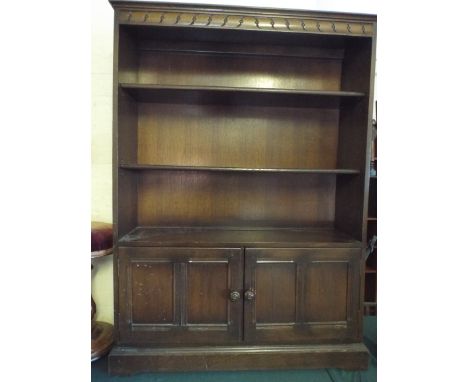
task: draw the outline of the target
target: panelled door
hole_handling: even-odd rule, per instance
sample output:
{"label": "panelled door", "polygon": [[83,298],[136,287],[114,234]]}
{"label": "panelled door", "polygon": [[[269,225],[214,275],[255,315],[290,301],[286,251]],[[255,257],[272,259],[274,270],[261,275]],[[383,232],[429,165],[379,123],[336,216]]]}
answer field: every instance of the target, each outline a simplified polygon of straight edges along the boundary
{"label": "panelled door", "polygon": [[120,315],[119,319],[120,333],[119,343],[124,344],[216,344],[237,343],[242,340],[242,320],[243,254],[240,248],[231,249],[205,248],[172,248],[134,247],[118,249]]}
{"label": "panelled door", "polygon": [[245,249],[244,338],[249,343],[284,343],[351,342],[358,339],[358,305],[360,278],[360,249]]}

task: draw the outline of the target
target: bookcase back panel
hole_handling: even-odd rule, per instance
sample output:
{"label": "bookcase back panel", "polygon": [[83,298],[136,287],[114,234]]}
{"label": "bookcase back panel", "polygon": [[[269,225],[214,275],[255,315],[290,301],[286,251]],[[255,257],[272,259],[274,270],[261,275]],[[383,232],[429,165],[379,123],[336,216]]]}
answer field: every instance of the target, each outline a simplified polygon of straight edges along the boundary
{"label": "bookcase back panel", "polygon": [[138,211],[137,224],[141,226],[250,226],[295,227],[332,224],[334,217],[335,176],[326,174],[260,174],[223,172],[217,173],[194,171],[142,171],[139,176],[138,185]]}
{"label": "bookcase back panel", "polygon": [[314,168],[331,169],[336,168],[337,156],[339,111],[332,109],[306,109],[235,106],[140,103],[138,121],[138,163],[143,164],[178,165],[256,168]]}
{"label": "bookcase back panel", "polygon": [[248,57],[225,56],[221,55],[179,54],[142,51],[139,55],[138,83],[147,83],[195,86],[199,85],[212,86],[293,89],[340,90],[341,72],[341,60],[333,59],[324,59],[258,56]]}
{"label": "bookcase back panel", "polygon": [[120,31],[120,46],[119,81],[126,82],[191,85],[300,89],[339,90],[341,81],[341,67],[347,38],[342,36],[319,36],[297,33],[273,34],[255,31],[244,31],[176,28],[150,28],[138,26],[121,26]]}
{"label": "bookcase back panel", "polygon": [[285,56],[290,56],[295,54],[297,48],[318,49],[334,50],[336,52],[343,48],[347,41],[352,40],[360,40],[362,37],[352,36],[354,37],[339,35],[323,35],[287,32],[288,33],[271,33],[267,31],[255,30],[209,29],[211,28],[190,28],[173,26],[167,27],[155,25],[151,27],[139,25],[121,25],[120,28],[130,35],[134,41],[138,42],[138,47],[146,49],[153,43],[160,45],[165,44],[171,44],[175,47],[186,46],[194,47],[204,45],[220,46],[228,48],[236,46],[245,51],[254,50],[258,52],[269,52],[272,46],[281,46],[286,48],[283,52]]}

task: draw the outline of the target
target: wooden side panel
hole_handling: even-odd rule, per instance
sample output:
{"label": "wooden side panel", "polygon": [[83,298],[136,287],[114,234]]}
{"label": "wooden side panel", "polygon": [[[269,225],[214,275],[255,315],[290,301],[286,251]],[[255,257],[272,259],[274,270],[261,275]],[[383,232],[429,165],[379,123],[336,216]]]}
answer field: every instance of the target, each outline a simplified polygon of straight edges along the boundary
{"label": "wooden side panel", "polygon": [[119,169],[117,164],[123,161],[132,161],[136,160],[137,143],[137,123],[138,119],[137,114],[138,112],[136,102],[127,94],[119,90],[117,93],[118,103],[118,113],[117,132],[119,142],[118,147],[118,158],[115,160],[116,172],[119,178],[114,181],[118,184],[118,195],[116,195],[116,203],[118,203],[118,225],[117,230],[119,238],[126,234],[136,226],[137,212],[137,182],[138,174],[134,172]]}
{"label": "wooden side panel", "polygon": [[245,338],[248,343],[292,344],[297,343],[344,343],[358,341],[358,304],[360,280],[360,249],[252,249],[246,248],[245,289],[252,291],[256,296],[251,300],[246,299],[244,308],[245,314],[244,321]]}
{"label": "wooden side panel", "polygon": [[137,81],[138,75],[138,67],[139,57],[136,37],[134,31],[129,28],[124,26],[120,26],[119,31],[119,44],[118,59],[119,57],[118,66],[118,78],[119,82],[133,82]]}
{"label": "wooden side panel", "polygon": [[114,202],[117,204],[118,224],[116,235],[117,240],[128,233],[137,226],[137,211],[138,195],[137,191],[138,179],[139,173],[121,169],[117,169],[116,171],[118,175],[118,181],[117,188],[118,196]]}
{"label": "wooden side panel", "polygon": [[119,248],[119,263],[120,345],[161,345],[165,344],[173,346],[196,344],[211,345],[223,343],[239,343],[242,335],[242,299],[231,301],[230,292],[236,290],[242,292],[242,281],[243,258],[241,249],[193,248],[153,248],[149,247],[133,248]]}
{"label": "wooden side panel", "polygon": [[138,106],[136,102],[128,93],[119,89],[118,94],[118,136],[120,143],[118,147],[119,149],[119,162],[129,162],[131,163],[137,160],[137,146],[138,124]]}
{"label": "wooden side panel", "polygon": [[351,235],[358,240],[365,241],[366,237],[364,219],[367,214],[367,207],[368,181],[370,154],[369,146],[370,142],[373,101],[374,68],[375,46],[375,39],[350,39],[346,45],[342,76],[342,90],[351,90],[365,92],[368,96],[353,105],[349,105],[341,108],[340,113],[338,155],[338,166],[354,168],[361,170],[361,175],[352,179],[339,178],[337,182],[336,203],[336,227],[341,230]]}
{"label": "wooden side panel", "polygon": [[205,226],[289,226],[298,227],[319,224],[330,224],[334,218],[335,175],[301,174],[290,174],[212,173],[196,171],[142,171],[139,176],[138,197],[138,225],[147,226],[166,226],[170,227]]}

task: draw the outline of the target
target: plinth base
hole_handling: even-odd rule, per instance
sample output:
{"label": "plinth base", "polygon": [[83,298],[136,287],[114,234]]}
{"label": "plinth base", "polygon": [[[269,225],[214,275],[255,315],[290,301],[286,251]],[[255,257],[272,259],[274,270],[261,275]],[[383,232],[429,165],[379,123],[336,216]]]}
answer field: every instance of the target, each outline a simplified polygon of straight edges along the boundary
{"label": "plinth base", "polygon": [[109,356],[109,374],[126,375],[138,372],[196,371],[227,370],[225,371],[243,370],[292,369],[337,368],[352,370],[363,370],[368,368],[369,354],[367,348],[361,343],[353,344],[321,345],[254,346],[206,347],[156,348],[114,347]]}

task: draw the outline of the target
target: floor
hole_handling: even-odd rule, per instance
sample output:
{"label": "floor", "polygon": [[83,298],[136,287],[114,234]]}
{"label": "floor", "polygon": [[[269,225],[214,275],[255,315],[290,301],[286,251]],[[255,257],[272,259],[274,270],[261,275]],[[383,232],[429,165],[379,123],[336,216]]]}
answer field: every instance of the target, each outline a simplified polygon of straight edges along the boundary
{"label": "floor", "polygon": [[275,371],[224,372],[160,373],[147,373],[124,377],[114,376],[110,377],[107,373],[107,358],[103,358],[93,363],[91,373],[93,382],[117,381],[122,382],[130,381],[135,382],[239,382],[275,382],[279,381],[296,382],[373,382],[377,381],[377,321],[375,316],[366,316],[364,319],[364,342],[368,348],[371,354],[368,371],[346,371],[335,369],[301,370]]}

